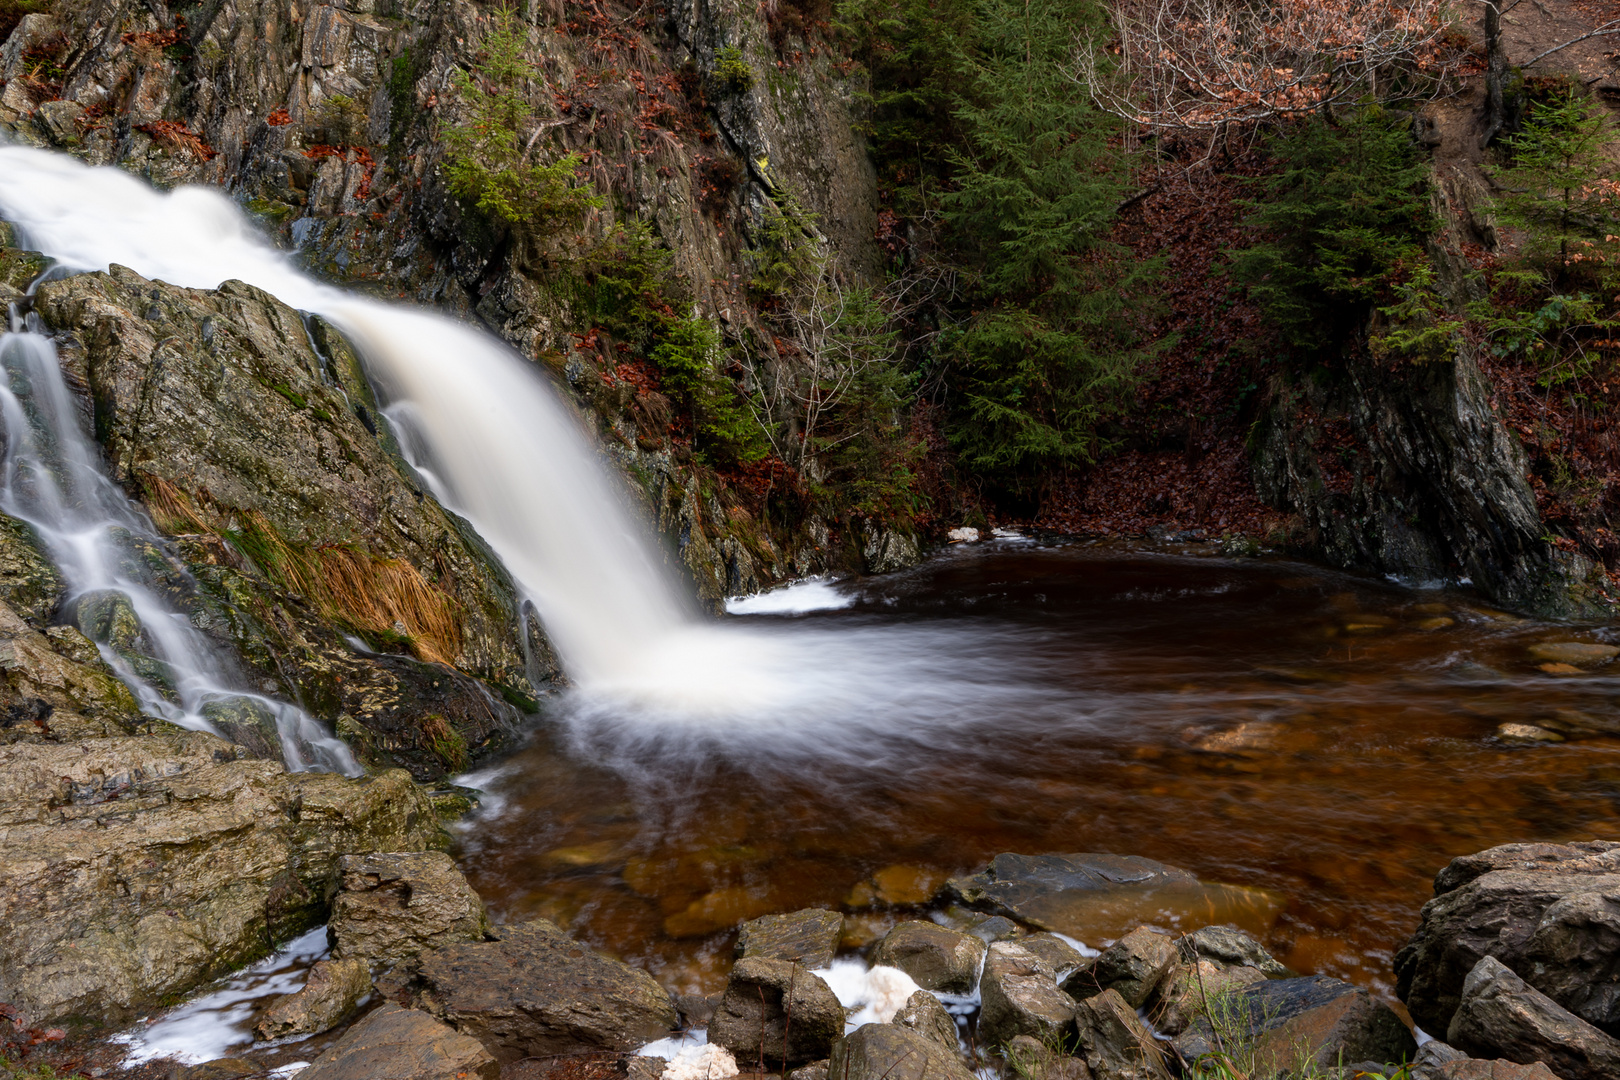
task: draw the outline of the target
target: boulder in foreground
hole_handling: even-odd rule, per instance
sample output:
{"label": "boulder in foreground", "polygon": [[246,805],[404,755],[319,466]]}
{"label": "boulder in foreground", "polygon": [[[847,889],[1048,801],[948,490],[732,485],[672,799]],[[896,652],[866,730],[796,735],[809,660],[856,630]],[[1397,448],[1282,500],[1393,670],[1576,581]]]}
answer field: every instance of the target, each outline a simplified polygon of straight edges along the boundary
{"label": "boulder in foreground", "polygon": [[957,1053],[912,1030],[890,1024],[867,1024],[835,1043],[827,1067],[827,1076],[839,1080],[974,1080],[974,1074],[968,1070]]}
{"label": "boulder in foreground", "polygon": [[360,1020],[307,1069],[297,1074],[307,1080],[473,1080],[498,1080],[501,1070],[495,1059],[480,1042],[419,1011],[385,1004]]}

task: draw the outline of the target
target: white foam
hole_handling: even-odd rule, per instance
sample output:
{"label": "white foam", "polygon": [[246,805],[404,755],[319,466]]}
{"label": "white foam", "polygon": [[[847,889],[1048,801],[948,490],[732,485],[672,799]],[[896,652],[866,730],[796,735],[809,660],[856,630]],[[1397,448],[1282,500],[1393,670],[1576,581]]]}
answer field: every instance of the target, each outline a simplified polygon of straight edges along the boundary
{"label": "white foam", "polygon": [[1080,940],[1058,932],[1052,931],[1052,935],[1065,943],[1085,957],[1094,958],[1101,955],[1101,950],[1090,947]]}
{"label": "white foam", "polygon": [[129,1067],[157,1059],[171,1059],[183,1064],[195,1064],[226,1056],[230,1050],[255,1042],[248,1025],[254,1014],[253,1002],[260,998],[297,992],[306,982],[309,967],[328,953],[326,927],[321,925],[289,943],[276,953],[232,976],[218,989],[172,1010],[164,1016],[113,1037],[111,1041],[131,1047],[124,1064]]}
{"label": "white foam", "polygon": [[732,615],[794,614],[847,608],[855,602],[855,596],[841,592],[830,582],[823,578],[810,578],[765,592],[726,599],[725,610]]}
{"label": "white foam", "polygon": [[708,1045],[706,1029],[695,1029],[648,1043],[633,1053],[638,1056],[661,1057],[672,1061],[678,1053],[688,1050],[694,1050]]}
{"label": "white foam", "polygon": [[714,1045],[706,1045],[699,1047],[690,1047],[680,1050],[668,1062],[662,1074],[662,1080],[724,1080],[738,1075],[740,1070],[732,1054],[725,1048]]}
{"label": "white foam", "polygon": [[843,1007],[856,1010],[846,1020],[846,1034],[867,1023],[890,1023],[910,997],[920,989],[911,976],[897,968],[880,965],[869,968],[859,959],[836,960],[827,968],[817,970],[812,973],[824,979]]}

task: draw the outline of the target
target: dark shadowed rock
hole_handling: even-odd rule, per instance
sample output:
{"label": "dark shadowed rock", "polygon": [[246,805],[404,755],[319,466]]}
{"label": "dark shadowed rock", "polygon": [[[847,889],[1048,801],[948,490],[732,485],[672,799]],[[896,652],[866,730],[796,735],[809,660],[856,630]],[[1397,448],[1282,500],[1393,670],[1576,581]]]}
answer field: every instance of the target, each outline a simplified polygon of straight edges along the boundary
{"label": "dark shadowed rock", "polygon": [[786,914],[768,915],[741,924],[736,949],[737,957],[758,957],[793,962],[810,969],[825,968],[831,963],[843,931],[844,918],[840,913],[819,909],[807,909]]}
{"label": "dark shadowed rock", "polygon": [[[1362,1061],[1397,1062],[1410,1060],[1416,1049],[1415,1039],[1395,1013],[1364,990],[1335,979],[1317,976],[1263,981],[1217,999],[1226,1040],[1235,1029],[1255,1061],[1274,1071],[1293,1067],[1303,1058],[1323,1068]],[[1207,1017],[1198,1020],[1172,1041],[1185,1060],[1191,1061],[1218,1049]]]}
{"label": "dark shadowed rock", "polygon": [[335,956],[392,961],[412,957],[446,944],[484,940],[488,925],[483,904],[448,854],[441,852],[364,854],[339,859],[340,886],[334,902],[328,930]]}
{"label": "dark shadowed rock", "polygon": [[873,964],[891,966],[907,972],[922,989],[954,994],[969,994],[975,985],[987,946],[981,938],[952,930],[930,922],[908,921],[895,926],[879,943],[871,956]]}
{"label": "dark shadowed rock", "polygon": [[500,1068],[495,1059],[480,1042],[419,1011],[385,1004],[359,1021],[307,1069],[298,1074],[308,1080],[472,1080],[498,1080]]}
{"label": "dark shadowed rock", "polygon": [[669,1034],[679,1019],[668,995],[651,976],[580,944],[545,919],[493,929],[499,940],[447,945],[424,956],[409,991],[418,1006],[480,1040],[503,1063],[526,1057],[546,1057],[587,1050],[628,1051]]}
{"label": "dark shadowed rock", "polygon": [[1085,940],[1117,937],[1142,924],[1170,926],[1231,923],[1264,933],[1282,912],[1283,900],[1266,890],[1201,882],[1186,871],[1141,857],[1093,854],[1031,856],[1001,853],[982,874],[950,880],[946,888],[969,906],[998,912],[1040,928]]}
{"label": "dark shadowed rock", "polygon": [[828,1077],[838,1080],[974,1080],[973,1075],[966,1067],[957,1053],[914,1031],[890,1024],[866,1024],[834,1045],[828,1063]]}
{"label": "dark shadowed rock", "polygon": [[1573,844],[1509,844],[1454,860],[1435,878],[1436,897],[1424,906],[1419,929],[1396,955],[1397,993],[1418,1025],[1431,1032],[1447,1031],[1461,996],[1464,980],[1484,956],[1494,957],[1561,1006],[1610,1035],[1620,1035],[1620,843],[1597,841]]}
{"label": "dark shadowed rock", "polygon": [[1170,1080],[1165,1052],[1135,1012],[1116,991],[1110,989],[1078,1003],[1075,1018],[1076,1040],[1094,1080]]}
{"label": "dark shadowed rock", "polygon": [[730,975],[727,988],[710,1022],[709,1040],[731,1051],[740,1062],[755,1061],[762,1052],[767,1061],[811,1062],[828,1056],[834,1042],[844,1031],[844,1010],[826,983],[803,966],[780,960],[750,957],[738,961]]}
{"label": "dark shadowed rock", "polygon": [[787,1080],[828,1080],[828,1063],[826,1059],[808,1064],[792,1070],[787,1074]]}
{"label": "dark shadowed rock", "polygon": [[1580,1019],[1531,986],[1495,958],[1487,957],[1480,960],[1465,980],[1460,1001],[1446,1034],[1447,1043],[1478,1058],[1504,1058],[1519,1063],[1546,1062],[1562,1080],[1595,1080],[1620,1076],[1620,1042]]}
{"label": "dark shadowed rock", "polygon": [[1045,1043],[1060,1037],[1072,1026],[1075,1002],[1057,986],[1053,970],[1037,956],[1014,941],[998,941],[990,945],[980,985],[982,1006],[978,1021],[978,1041],[989,1048],[1002,1046],[1018,1035],[1029,1035]]}
{"label": "dark shadowed rock", "polygon": [[1077,1000],[1089,997],[1108,989],[1116,990],[1131,1008],[1141,1008],[1177,957],[1176,945],[1168,936],[1145,927],[1138,927],[1108,948],[1088,966],[1076,972],[1063,984],[1063,988]]}
{"label": "dark shadowed rock", "polygon": [[954,1051],[959,1043],[956,1024],[949,1013],[934,995],[925,990],[918,990],[909,997],[904,1006],[896,1013],[891,1022],[897,1025],[917,1032]]}
{"label": "dark shadowed rock", "polygon": [[1004,1056],[1014,1075],[1025,1080],[1092,1080],[1090,1069],[1082,1058],[1070,1057],[1030,1036],[1017,1036],[1003,1049]]}
{"label": "dark shadowed rock", "polygon": [[269,1040],[297,1034],[316,1034],[329,1030],[353,1011],[363,997],[371,991],[370,967],[363,958],[321,960],[311,967],[304,987],[297,992],[277,1000],[266,1012],[254,1029],[260,1039]]}

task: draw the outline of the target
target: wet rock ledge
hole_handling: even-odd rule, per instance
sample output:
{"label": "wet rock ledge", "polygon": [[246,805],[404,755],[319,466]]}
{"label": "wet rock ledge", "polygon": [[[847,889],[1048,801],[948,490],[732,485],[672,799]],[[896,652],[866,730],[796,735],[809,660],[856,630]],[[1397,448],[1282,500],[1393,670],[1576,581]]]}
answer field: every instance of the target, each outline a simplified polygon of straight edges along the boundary
{"label": "wet rock ledge", "polygon": [[[333,1031],[313,1062],[295,1073],[304,1080],[450,1080],[545,1077],[711,1080],[760,1071],[792,1080],[961,1080],[998,1075],[1029,1080],[1164,1080],[1240,1076],[1256,1080],[1350,1080],[1361,1075],[1433,1080],[1592,1080],[1619,1075],[1620,843],[1508,845],[1455,860],[1439,874],[1420,928],[1396,959],[1400,996],[1421,1030],[1415,1033],[1394,1007],[1343,981],[1287,971],[1243,928],[1214,924],[1176,933],[1142,923],[1097,950],[1008,914],[1009,898],[1048,913],[1164,903],[1166,883],[1185,896],[1206,887],[1172,866],[1106,855],[1000,856],[984,873],[947,885],[944,920],[900,922],[857,963],[836,958],[844,916],[816,909],[766,916],[741,925],[727,987],[713,997],[672,997],[645,973],[576,941],[549,921],[496,925],[448,856],[430,848],[437,832],[402,773],[375,777],[341,813],[323,801],[337,778],[272,776],[262,762],[239,761],[218,739],[193,736],[140,743],[171,748],[112,780],[69,779],[6,795],[10,815],[56,799],[48,813],[92,821],[95,793],[128,783],[127,820],[95,827],[130,830],[129,857],[153,859],[166,821],[205,809],[216,815],[225,789],[239,817],[222,825],[213,850],[234,867],[268,866],[296,847],[306,871],[298,885],[236,873],[237,889],[182,885],[247,934],[277,935],[325,911],[332,954],[312,968],[303,990],[268,1002],[255,1029],[262,1040]],[[97,967],[123,973],[94,985],[110,1000],[139,978],[114,949],[202,972],[182,910],[159,909],[156,878],[131,875],[131,889],[80,920],[113,928],[102,951],[63,935],[0,971],[8,987],[27,985],[44,1010],[89,1000]],[[271,1074],[248,1057],[177,1070],[179,1080]],[[78,777],[105,777],[126,740],[108,740],[79,763]],[[38,763],[41,777],[68,760],[65,748],[29,748],[17,761]],[[336,848],[398,839],[416,849],[337,856]],[[144,927],[173,919],[167,933]]]}

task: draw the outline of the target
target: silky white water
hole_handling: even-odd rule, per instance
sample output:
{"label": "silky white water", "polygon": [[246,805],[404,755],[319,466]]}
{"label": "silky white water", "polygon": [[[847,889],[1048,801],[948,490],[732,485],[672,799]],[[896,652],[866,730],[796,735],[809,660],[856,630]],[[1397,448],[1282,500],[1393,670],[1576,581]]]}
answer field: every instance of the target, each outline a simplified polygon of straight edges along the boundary
{"label": "silky white water", "polygon": [[[408,456],[438,500],[471,521],[531,601],[575,686],[557,711],[592,752],[609,757],[667,753],[671,737],[693,750],[722,732],[732,745],[763,745],[776,755],[824,751],[834,729],[856,744],[864,735],[926,727],[938,731],[983,720],[985,701],[1002,698],[1031,672],[1015,677],[982,641],[983,629],[920,627],[855,630],[700,620],[665,566],[662,553],[580,423],[534,366],[482,331],[439,315],[362,298],[313,281],[261,238],[241,211],[214,189],[184,188],[163,194],[116,168],[92,168],[62,154],[0,146],[0,215],[16,224],[25,243],[78,272],[122,264],[149,278],[202,289],[236,278],[264,289],[288,304],[329,318],[356,344]],[[740,606],[739,610],[784,613],[847,606],[849,597],[821,583]]]}
{"label": "silky white water", "polygon": [[[183,614],[173,611],[147,580],[153,573],[185,574],[165,557],[159,537],[103,470],[94,444],[84,432],[50,338],[30,330],[13,315],[7,332],[0,334],[0,418],[4,431],[5,455],[0,478],[0,510],[31,525],[47,547],[70,589],[64,602],[82,614],[99,610],[110,623],[124,604],[139,623],[142,671],[128,652],[115,649],[107,634],[94,634],[99,652],[135,695],[144,712],[186,728],[218,732],[209,716],[265,717],[273,723],[286,765],[296,771],[313,766],[353,774],[360,769],[345,746],[298,706],[243,690],[224,668],[216,651]],[[152,558],[169,564],[154,568]]]}

